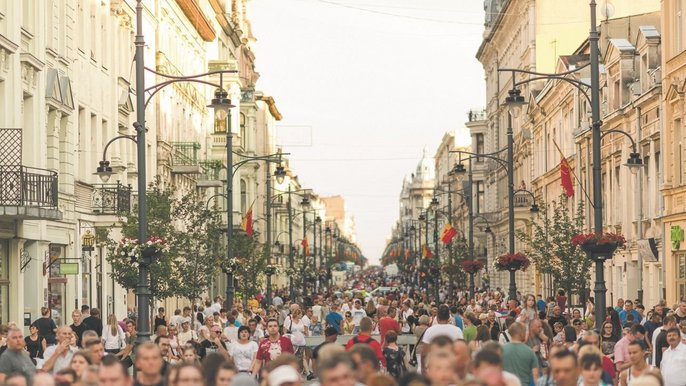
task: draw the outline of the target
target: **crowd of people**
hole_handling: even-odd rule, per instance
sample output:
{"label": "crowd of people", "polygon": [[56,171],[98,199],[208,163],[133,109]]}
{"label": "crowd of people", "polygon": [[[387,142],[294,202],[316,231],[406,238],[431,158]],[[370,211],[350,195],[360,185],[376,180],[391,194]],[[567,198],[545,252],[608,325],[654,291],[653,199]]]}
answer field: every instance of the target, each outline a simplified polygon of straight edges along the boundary
{"label": "crowd of people", "polygon": [[[261,294],[226,310],[221,296],[179,309],[168,316],[164,308],[158,308],[149,342],[138,342],[135,314],[132,310],[126,317],[103,316],[98,309],[85,306],[71,313],[73,324],[56,326],[47,307],[31,325],[27,335],[15,324],[0,325],[0,383],[4,385],[175,385],[298,386],[311,383],[326,386],[463,385],[514,386],[519,385],[594,386],[609,385],[632,386],[686,386],[686,300],[670,307],[662,302],[648,309],[638,301],[618,299],[616,307],[607,308],[607,319],[596,322],[592,298],[584,307],[571,307],[563,290],[546,299],[531,294],[508,300],[499,289],[477,292],[472,299],[464,289],[442,290],[437,302],[424,292],[386,278],[379,272],[366,272],[349,282],[354,291],[323,293],[289,298],[287,291],[277,292],[269,302]],[[390,285],[390,290],[372,295],[362,288]]]}

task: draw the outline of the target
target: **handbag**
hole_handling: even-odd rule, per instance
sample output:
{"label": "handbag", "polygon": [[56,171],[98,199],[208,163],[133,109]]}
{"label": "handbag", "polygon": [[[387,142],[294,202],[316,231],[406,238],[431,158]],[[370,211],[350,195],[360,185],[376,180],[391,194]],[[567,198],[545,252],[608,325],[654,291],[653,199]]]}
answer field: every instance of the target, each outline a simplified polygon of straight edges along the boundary
{"label": "handbag", "polygon": [[427,327],[420,335],[417,341],[417,344],[415,344],[410,353],[410,357],[408,362],[411,366],[415,367],[417,366],[416,353],[418,345],[420,344],[425,333],[428,329]]}

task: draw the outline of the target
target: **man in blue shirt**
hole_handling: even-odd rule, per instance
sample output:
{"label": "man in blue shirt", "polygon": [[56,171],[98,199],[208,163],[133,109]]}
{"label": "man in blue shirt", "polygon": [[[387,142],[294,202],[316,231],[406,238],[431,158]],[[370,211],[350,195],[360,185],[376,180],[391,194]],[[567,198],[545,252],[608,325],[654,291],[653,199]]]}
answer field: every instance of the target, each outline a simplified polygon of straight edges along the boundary
{"label": "man in blue shirt", "polygon": [[337,332],[337,334],[341,334],[341,323],[343,319],[342,315],[338,312],[339,306],[338,304],[333,304],[329,313],[325,317],[325,321],[327,326],[335,328]]}
{"label": "man in blue shirt", "polygon": [[542,295],[538,293],[537,298],[536,305],[538,309],[539,312],[545,312],[547,311],[547,307],[546,302],[542,299]]}
{"label": "man in blue shirt", "polygon": [[623,326],[627,319],[627,315],[629,314],[633,315],[633,325],[640,324],[642,318],[638,311],[633,308],[633,302],[628,299],[624,301],[624,307],[619,313],[620,322]]}
{"label": "man in blue shirt", "polygon": [[450,310],[451,315],[452,314],[455,321],[455,325],[461,329],[464,330],[464,326],[462,318],[460,314],[461,310],[459,310],[457,306],[452,306]]}

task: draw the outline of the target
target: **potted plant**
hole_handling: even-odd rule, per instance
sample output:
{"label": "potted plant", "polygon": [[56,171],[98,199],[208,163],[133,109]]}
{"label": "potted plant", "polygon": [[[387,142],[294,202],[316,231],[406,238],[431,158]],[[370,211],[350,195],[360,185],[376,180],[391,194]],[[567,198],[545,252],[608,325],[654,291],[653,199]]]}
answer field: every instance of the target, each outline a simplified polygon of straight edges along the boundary
{"label": "potted plant", "polygon": [[275,274],[277,271],[277,266],[275,265],[270,265],[272,264],[266,266],[265,272],[267,276],[271,276]]}
{"label": "potted plant", "polygon": [[465,260],[460,263],[462,268],[466,273],[470,274],[474,274],[480,271],[484,267],[484,263],[478,260]]}
{"label": "potted plant", "polygon": [[614,232],[591,232],[593,233],[579,234],[572,237],[571,242],[572,246],[578,246],[592,258],[610,258],[618,247],[622,247],[626,244],[626,240],[622,234]]}
{"label": "potted plant", "polygon": [[139,243],[138,239],[127,237],[121,239],[118,244],[116,250],[116,254],[129,259],[133,263],[139,262],[142,257],[151,258],[160,258],[163,253],[169,250],[168,244],[165,240],[154,236],[150,236],[143,245]]}
{"label": "potted plant", "polygon": [[494,267],[496,270],[503,271],[507,270],[508,271],[526,270],[530,266],[530,261],[528,257],[520,252],[515,253],[508,253],[498,256],[495,260]]}

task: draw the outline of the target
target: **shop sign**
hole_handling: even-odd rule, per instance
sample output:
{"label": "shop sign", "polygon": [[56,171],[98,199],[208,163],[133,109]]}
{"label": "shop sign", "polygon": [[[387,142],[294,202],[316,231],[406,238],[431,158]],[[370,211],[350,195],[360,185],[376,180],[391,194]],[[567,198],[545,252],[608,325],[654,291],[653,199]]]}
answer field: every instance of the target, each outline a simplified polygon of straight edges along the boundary
{"label": "shop sign", "polygon": [[75,275],[79,274],[79,264],[78,262],[74,263],[71,263],[61,262],[59,266],[59,274],[62,275]]}
{"label": "shop sign", "polygon": [[678,250],[682,241],[684,241],[684,231],[680,226],[676,225],[677,226],[671,226],[671,239],[672,249],[674,250]]}

